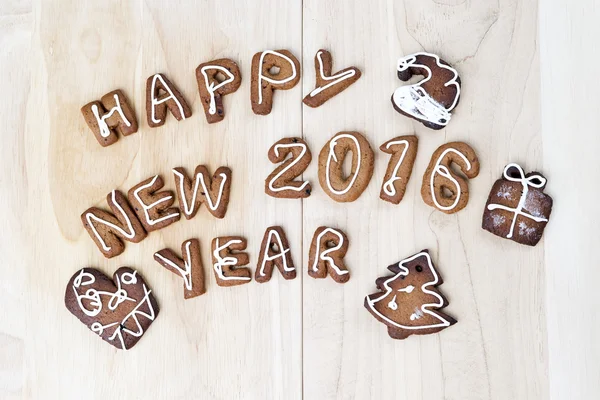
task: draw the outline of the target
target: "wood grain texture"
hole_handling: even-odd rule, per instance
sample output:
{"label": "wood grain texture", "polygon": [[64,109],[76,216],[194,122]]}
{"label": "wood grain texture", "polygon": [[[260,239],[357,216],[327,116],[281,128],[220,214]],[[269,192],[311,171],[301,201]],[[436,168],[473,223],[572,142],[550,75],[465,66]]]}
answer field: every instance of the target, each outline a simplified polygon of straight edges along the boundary
{"label": "wood grain texture", "polygon": [[[538,0],[470,2],[461,0],[345,1],[127,1],[84,2],[31,0],[0,3],[0,72],[6,81],[0,107],[5,121],[0,149],[0,218],[4,223],[0,247],[0,399],[16,398],[393,399],[586,399],[599,397],[599,323],[593,312],[599,301],[594,285],[599,257],[592,251],[600,238],[589,212],[597,195],[594,150],[600,143],[593,129],[598,83],[575,75],[594,76],[598,9],[591,0],[566,5],[556,0],[542,1],[538,36]],[[140,244],[127,243],[123,255],[105,260],[81,225],[79,214],[91,205],[105,206],[105,195],[115,187],[124,191],[152,175],[162,174],[168,189],[175,189],[171,168],[181,166],[190,172],[200,163],[212,170],[227,164],[234,173],[228,216],[218,221],[203,208],[191,221],[183,220],[150,235]],[[155,293],[162,312],[140,343],[130,352],[118,351],[100,340],[67,311],[63,304],[64,287],[75,270],[89,265],[110,274],[123,265],[139,269]],[[362,305],[364,296],[375,291],[375,279],[386,273],[386,266],[428,247],[445,282],[440,288],[451,302],[445,311],[459,322],[439,334],[394,341]],[[541,244],[529,249],[483,231],[479,224],[489,189],[509,161],[519,162],[527,170],[541,170],[549,180],[546,192],[555,198],[554,212]],[[395,76],[397,58],[423,49],[438,54],[457,68],[463,81],[461,102],[448,128],[435,132],[393,111],[389,98],[401,83]],[[265,229],[270,225],[284,226],[300,276],[288,282],[276,270],[270,283],[219,288],[210,269],[209,241],[218,234],[246,236],[253,271]],[[335,203],[320,188],[317,175],[318,152],[336,132],[355,129],[365,135],[376,153],[374,177],[360,199],[348,204]],[[480,175],[469,182],[470,202],[462,212],[448,216],[422,203],[420,182],[435,148],[455,139],[471,144],[482,162]],[[287,136],[304,136],[314,157],[303,177],[313,184],[313,194],[305,200],[272,199],[264,194],[264,179],[273,169],[266,152],[275,141]],[[276,93],[271,115],[254,116],[250,104],[250,63],[254,52],[281,48],[290,50],[302,62],[302,81],[293,90]],[[141,130],[105,149],[98,145],[78,111],[82,105],[114,89],[124,89],[136,113]],[[226,120],[207,125],[193,75],[197,64],[226,56],[239,64],[243,83],[237,93],[225,97]],[[352,276],[344,285],[307,276],[308,249],[315,229],[323,224],[341,228],[351,240],[346,260]],[[415,133],[419,138],[419,151],[405,197],[398,206],[379,200],[379,192],[389,156],[376,149],[394,136]],[[158,265],[151,256],[165,246],[177,250],[186,238],[199,238],[207,283],[207,294],[184,302],[181,279]],[[189,102],[194,115],[178,123],[169,113],[165,126],[150,129],[145,119],[145,81],[149,74],[165,73]],[[302,105],[301,99],[314,88],[313,56],[320,47],[332,51],[334,72],[353,65],[364,73],[357,82],[316,110]],[[578,64],[584,51],[590,63]]]}

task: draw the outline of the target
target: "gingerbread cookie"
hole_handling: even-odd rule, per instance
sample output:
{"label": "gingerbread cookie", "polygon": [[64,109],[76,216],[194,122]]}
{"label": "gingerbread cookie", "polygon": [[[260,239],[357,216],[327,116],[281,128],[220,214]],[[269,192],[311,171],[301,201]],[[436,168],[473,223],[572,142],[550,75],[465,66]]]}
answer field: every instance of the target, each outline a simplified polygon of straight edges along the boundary
{"label": "gingerbread cookie", "polygon": [[253,113],[260,115],[266,115],[271,112],[273,101],[273,94],[274,90],[287,90],[292,88],[300,81],[300,64],[296,57],[286,50],[268,50],[254,54],[252,59],[251,96],[251,102]]}
{"label": "gingerbread cookie", "polygon": [[191,117],[192,113],[190,108],[180,92],[168,79],[164,74],[155,74],[148,78],[146,84],[146,106],[147,122],[150,127],[155,127],[162,126],[165,122],[167,112],[167,108],[178,121]]}
{"label": "gingerbread cookie", "polygon": [[467,178],[471,179],[477,176],[479,172],[479,161],[473,149],[465,143],[461,142],[450,142],[439,147],[433,154],[431,160],[423,178],[421,190],[421,194],[425,203],[446,213],[451,214],[459,211],[467,205],[469,196],[468,184],[467,180],[453,171],[450,167],[452,163],[458,165],[461,171]]}
{"label": "gingerbread cookie", "polygon": [[232,59],[219,59],[201,64],[196,68],[196,77],[201,100],[208,123],[214,123],[223,120],[225,116],[225,111],[223,103],[223,96],[233,93],[240,87],[241,81],[241,74],[238,66]]}
{"label": "gingerbread cookie", "polygon": [[461,87],[461,81],[456,70],[436,55],[423,52],[403,57],[398,61],[397,70],[398,78],[403,81],[408,81],[414,75],[420,75],[426,77],[415,84],[402,86],[395,90],[391,98],[395,110],[404,115],[419,121],[427,127],[437,130],[444,128],[449,122],[451,118],[451,113],[459,103]]}
{"label": "gingerbread cookie", "polygon": [[337,283],[345,283],[351,278],[344,262],[344,257],[347,251],[349,244],[348,238],[341,230],[323,226],[315,231],[311,244],[309,258],[309,275],[314,278],[326,278],[327,272]]}
{"label": "gingerbread cookie", "polygon": [[424,250],[387,268],[395,275],[376,279],[376,285],[380,292],[366,296],[364,303],[365,308],[379,321],[387,325],[389,336],[395,339],[404,339],[413,334],[418,335],[436,333],[456,323],[457,321],[439,310],[449,305],[447,301],[437,288],[443,282],[432,262],[431,258],[427,250]]}
{"label": "gingerbread cookie", "polygon": [[[340,202],[351,202],[357,199],[367,187],[373,173],[374,163],[374,153],[369,143],[365,137],[357,132],[339,132],[329,141],[325,145],[322,149],[319,156],[319,178],[320,184],[324,191],[334,200]],[[344,177],[343,170],[343,164],[346,154],[351,151],[352,153],[352,163],[351,172],[349,177]]]}
{"label": "gingerbread cookie", "polygon": [[187,299],[202,295],[205,291],[204,272],[201,257],[199,240],[195,239],[190,239],[183,242],[181,248],[183,260],[173,251],[169,249],[164,249],[159,251],[154,254],[154,259],[160,264],[168,270],[182,277],[184,284],[184,298]]}
{"label": "gingerbread cookie", "polygon": [[137,132],[138,128],[138,124],[135,114],[130,106],[124,93],[120,90],[115,90],[104,95],[100,101],[94,101],[85,105],[80,109],[88,126],[92,131],[98,142],[104,147],[108,146],[114,143],[118,140],[118,133],[124,136]]}
{"label": "gingerbread cookie", "polygon": [[509,163],[503,171],[503,177],[495,182],[490,192],[483,215],[482,228],[500,237],[510,239],[518,243],[533,246],[538,243],[549,220],[553,202],[552,198],[543,192],[547,181],[543,175],[537,172],[524,173],[523,169],[516,163]]}
{"label": "gingerbread cookie", "polygon": [[141,223],[127,201],[126,197],[120,191],[114,190],[107,195],[107,202],[114,214],[112,214],[96,207],[91,207],[81,214],[81,220],[85,228],[97,246],[106,258],[110,258],[121,254],[124,250],[124,245],[123,240],[129,241],[135,243],[142,241],[147,235]]}
{"label": "gingerbread cookie", "polygon": [[330,52],[326,50],[321,49],[316,52],[314,63],[316,74],[316,88],[308,94],[303,100],[306,105],[315,108],[323,104],[328,100],[341,92],[347,88],[361,77],[361,71],[355,67],[351,67],[344,69],[333,75],[332,74],[332,57]]}
{"label": "gingerbread cookie", "polygon": [[147,232],[151,232],[165,227],[180,219],[180,214],[178,208],[170,208],[174,202],[173,192],[169,191],[158,192],[164,185],[163,179],[158,174],[141,182],[129,190],[128,194],[128,198],[139,219]]}
{"label": "gingerbread cookie", "polygon": [[[305,198],[310,196],[312,189],[311,184],[307,181],[294,181],[295,178],[299,176],[306,170],[312,159],[312,154],[306,143],[302,138],[285,138],[278,141],[269,149],[268,156],[269,160],[273,163],[282,163],[265,179],[265,193],[273,197],[280,198]],[[292,155],[288,159],[288,154]]]}
{"label": "gingerbread cookie", "polygon": [[218,237],[213,239],[211,246],[213,268],[217,284],[224,287],[245,284],[251,281],[251,273],[249,269],[240,267],[249,264],[249,257],[247,253],[241,251],[246,249],[247,242],[244,238],[235,236],[230,236],[226,237]]}
{"label": "gingerbread cookie", "polygon": [[257,268],[255,272],[255,280],[260,283],[268,282],[271,279],[274,268],[277,267],[282,276],[287,280],[296,278],[296,270],[291,255],[289,244],[284,231],[280,226],[270,226],[265,232],[260,251],[259,259],[257,264]]}
{"label": "gingerbread cookie", "polygon": [[380,198],[385,201],[395,204],[399,204],[405,193],[407,185],[411,175],[417,152],[418,146],[418,138],[414,135],[400,136],[390,140],[380,146],[380,150],[391,155],[380,192]]}
{"label": "gingerbread cookie", "polygon": [[104,340],[119,349],[127,350],[135,346],[156,318],[159,312],[159,307],[151,291],[137,271],[127,267],[121,267],[114,274],[112,280],[100,271],[90,268],[83,268],[72,276],[66,288],[64,301],[67,309],[92,331],[97,334]]}
{"label": "gingerbread cookie", "polygon": [[180,208],[186,219],[190,219],[194,217],[198,211],[201,204],[206,203],[209,211],[215,217],[220,219],[224,217],[227,211],[229,201],[231,184],[231,170],[227,167],[219,167],[211,178],[206,166],[200,165],[195,168],[193,184],[186,172],[181,166],[173,169],[177,190]]}

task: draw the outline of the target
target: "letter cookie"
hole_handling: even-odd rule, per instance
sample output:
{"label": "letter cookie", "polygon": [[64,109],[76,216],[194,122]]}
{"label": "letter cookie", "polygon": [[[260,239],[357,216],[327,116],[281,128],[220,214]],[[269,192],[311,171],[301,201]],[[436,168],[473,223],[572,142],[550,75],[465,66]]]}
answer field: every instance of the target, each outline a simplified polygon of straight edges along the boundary
{"label": "letter cookie", "polygon": [[196,239],[190,239],[183,242],[181,248],[183,260],[173,251],[169,249],[164,249],[159,251],[154,254],[154,259],[160,264],[168,270],[182,277],[184,284],[184,298],[188,299],[205,294],[205,289],[204,274],[200,250],[200,242]]}
{"label": "letter cookie", "polygon": [[349,272],[344,263],[344,257],[347,251],[349,243],[347,236],[341,230],[322,226],[317,229],[314,233],[310,249],[308,274],[314,278],[326,278],[327,273],[338,283],[346,283],[350,278]]}
{"label": "letter cookie", "polygon": [[232,236],[226,237],[218,237],[213,239],[211,246],[213,268],[217,284],[224,287],[239,285],[251,282],[251,271],[247,268],[238,268],[249,263],[249,257],[247,253],[241,251],[246,249],[247,241],[240,237]]}
{"label": "letter cookie", "polygon": [[512,163],[506,166],[503,172],[503,177],[495,182],[490,192],[483,215],[482,228],[500,237],[510,239],[518,243],[533,246],[538,243],[549,220],[553,203],[552,198],[543,192],[547,181],[543,175],[537,172],[524,173],[523,169],[518,164]]}
{"label": "letter cookie", "polygon": [[226,167],[219,167],[211,178],[206,166],[198,165],[195,170],[193,183],[183,168],[179,167],[173,169],[177,190],[180,208],[185,218],[189,220],[195,216],[199,209],[202,203],[206,203],[209,211],[215,217],[220,219],[224,217],[227,211],[229,201],[231,182],[231,170]]}
{"label": "letter cookie", "polygon": [[201,100],[208,123],[214,123],[219,122],[225,118],[225,111],[223,103],[223,96],[233,93],[240,87],[241,81],[241,75],[238,66],[233,60],[227,59],[219,59],[201,64],[196,68],[196,77]]}
{"label": "letter cookie", "polygon": [[84,268],[75,273],[71,278],[66,288],[64,301],[66,308],[93,332],[118,349],[128,350],[135,346],[156,318],[159,312],[158,304],[141,275],[136,271],[127,267],[121,267],[114,274],[112,280],[100,271],[90,268]]}
{"label": "letter cookie", "polygon": [[121,90],[115,90],[104,95],[100,101],[94,101],[82,106],[81,111],[88,126],[92,131],[98,142],[104,147],[108,146],[114,143],[118,140],[118,133],[124,136],[137,132],[138,128],[137,120],[135,114],[129,105],[126,97]]}
{"label": "letter cookie", "polygon": [[124,251],[124,245],[123,240],[129,241],[135,243],[142,241],[147,235],[141,223],[138,219],[128,203],[126,198],[120,191],[114,190],[107,195],[107,203],[115,215],[96,207],[92,207],[86,210],[81,216],[82,223],[93,240],[105,257],[111,258],[120,254]]}
{"label": "letter cookie", "polygon": [[361,71],[355,67],[351,67],[344,69],[333,75],[332,74],[332,57],[330,52],[326,50],[321,49],[316,53],[314,62],[316,74],[316,88],[308,94],[302,101],[307,105],[314,108],[321,106],[328,100],[341,92],[347,88],[361,77]]}
{"label": "letter cookie", "polygon": [[461,142],[451,142],[439,147],[433,154],[431,160],[423,178],[421,190],[421,194],[425,203],[442,211],[448,214],[456,213],[462,209],[467,205],[469,196],[468,184],[467,180],[455,173],[449,166],[453,163],[459,166],[462,172],[467,178],[471,179],[477,176],[479,172],[479,161],[473,149],[465,143]]}
{"label": "letter cookie", "polygon": [[165,122],[167,111],[167,107],[174,117],[179,121],[190,117],[192,113],[190,108],[180,92],[168,79],[164,74],[155,74],[148,78],[146,84],[146,110],[148,125],[152,127],[162,126]]}
{"label": "letter cookie", "polygon": [[366,296],[364,303],[365,308],[379,321],[387,325],[389,337],[396,339],[405,339],[409,336],[436,333],[456,323],[455,319],[439,311],[448,305],[447,301],[437,288],[443,282],[432,262],[431,258],[427,250],[424,250],[387,268],[396,275],[385,277],[380,277],[375,281],[379,292]]}
{"label": "letter cookie", "polygon": [[437,130],[444,128],[449,122],[451,118],[451,113],[459,103],[461,82],[457,71],[436,55],[424,52],[420,52],[400,59],[397,66],[397,75],[400,80],[407,81],[414,75],[420,75],[426,77],[416,84],[403,86],[396,89],[391,98],[394,109],[400,113],[421,122],[424,126]]}
{"label": "letter cookie", "polygon": [[165,227],[180,219],[180,214],[178,208],[170,208],[174,202],[173,192],[169,191],[158,192],[164,185],[163,179],[158,174],[141,182],[129,190],[128,194],[128,198],[138,217],[147,232],[151,232]]}
{"label": "letter cookie", "polygon": [[[269,149],[268,156],[269,160],[273,163],[282,163],[269,175],[265,181],[265,193],[272,197],[281,198],[305,198],[310,196],[312,189],[311,184],[307,181],[294,181],[293,179],[299,176],[306,170],[312,159],[312,154],[305,141],[300,138],[285,138],[278,141]],[[288,158],[288,154],[292,155]]]}
{"label": "letter cookie", "polygon": [[252,59],[251,96],[251,102],[253,113],[260,115],[267,115],[271,112],[273,100],[273,94],[274,90],[287,90],[292,88],[300,81],[300,63],[288,50],[268,50],[254,54]]}
{"label": "letter cookie", "polygon": [[418,140],[417,136],[411,135],[406,136],[400,136],[386,142],[380,146],[380,150],[391,155],[380,192],[380,198],[385,201],[395,204],[399,204],[405,193],[407,185],[411,175],[417,152],[418,146]]}
{"label": "letter cookie", "polygon": [[277,226],[267,228],[262,242],[257,268],[255,272],[255,280],[260,283],[268,282],[271,278],[275,266],[278,268],[281,274],[286,280],[293,279],[296,277],[296,270],[292,259],[289,245],[285,233],[281,227]]}
{"label": "letter cookie", "polygon": [[[367,187],[373,173],[374,163],[374,153],[369,143],[365,137],[357,132],[338,132],[322,149],[319,156],[319,182],[324,191],[334,200],[338,202],[351,202],[357,199]],[[352,164],[350,177],[343,177],[343,163],[348,151],[352,151]]]}

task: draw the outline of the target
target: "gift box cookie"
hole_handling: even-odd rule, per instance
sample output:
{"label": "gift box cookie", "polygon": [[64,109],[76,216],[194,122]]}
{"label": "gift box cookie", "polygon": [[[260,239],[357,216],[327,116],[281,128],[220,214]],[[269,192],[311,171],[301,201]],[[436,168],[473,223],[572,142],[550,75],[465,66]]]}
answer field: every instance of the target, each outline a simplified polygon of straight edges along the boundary
{"label": "gift box cookie", "polygon": [[548,222],[552,208],[553,201],[551,197],[543,192],[547,181],[544,176],[537,172],[524,173],[523,169],[518,164],[512,163],[505,167],[502,178],[496,181],[492,188],[484,210],[482,228],[500,237],[506,238],[525,245],[534,246],[538,243]]}

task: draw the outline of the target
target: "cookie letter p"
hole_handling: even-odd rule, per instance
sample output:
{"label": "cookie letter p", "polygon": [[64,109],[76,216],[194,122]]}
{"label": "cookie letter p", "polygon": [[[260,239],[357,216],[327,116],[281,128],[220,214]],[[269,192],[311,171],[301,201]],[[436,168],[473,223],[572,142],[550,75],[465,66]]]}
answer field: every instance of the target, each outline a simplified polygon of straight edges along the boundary
{"label": "cookie letter p", "polygon": [[287,50],[268,50],[254,54],[252,61],[251,94],[251,102],[253,113],[260,115],[267,115],[271,112],[273,100],[273,91],[277,89],[280,90],[287,90],[292,88],[300,81],[300,65],[298,60]]}

